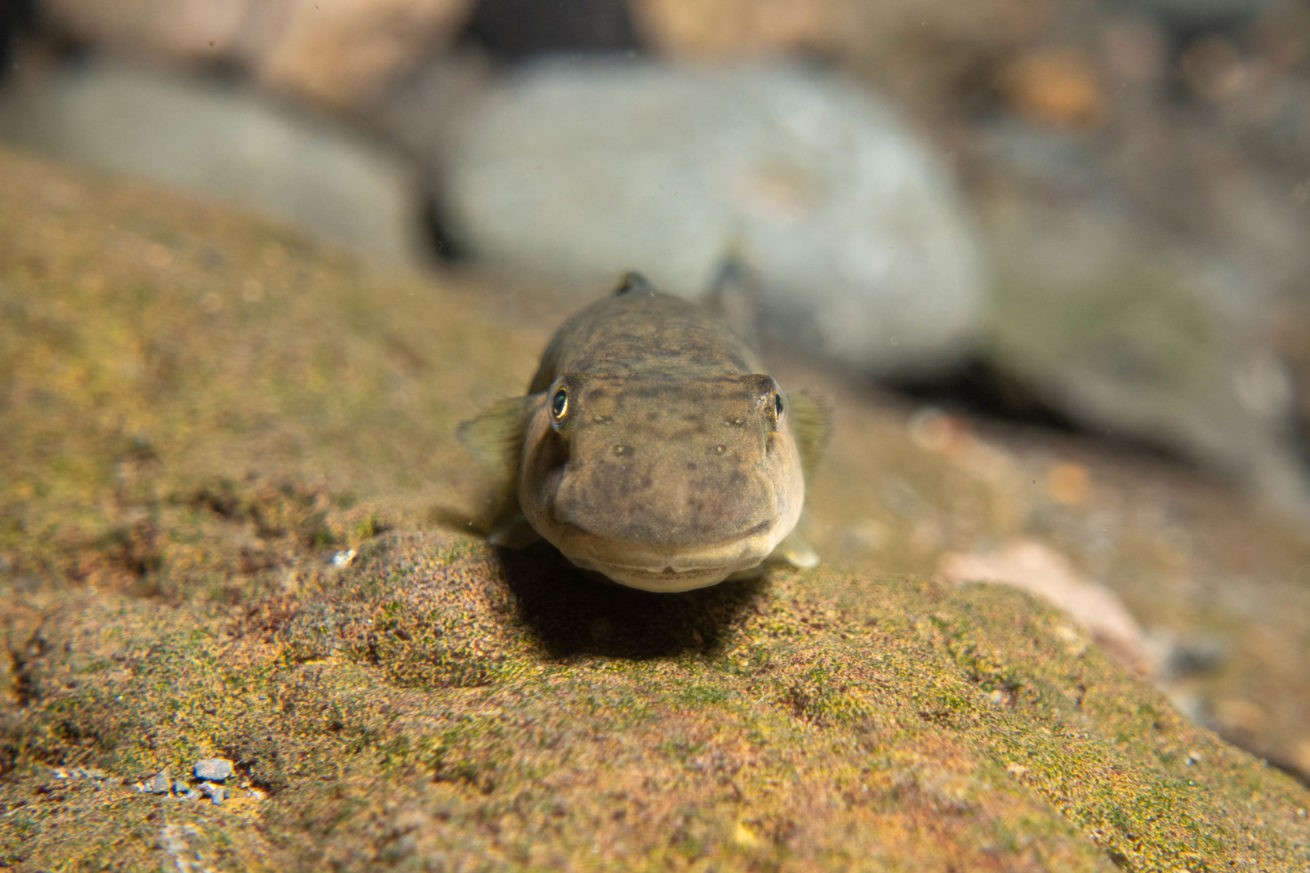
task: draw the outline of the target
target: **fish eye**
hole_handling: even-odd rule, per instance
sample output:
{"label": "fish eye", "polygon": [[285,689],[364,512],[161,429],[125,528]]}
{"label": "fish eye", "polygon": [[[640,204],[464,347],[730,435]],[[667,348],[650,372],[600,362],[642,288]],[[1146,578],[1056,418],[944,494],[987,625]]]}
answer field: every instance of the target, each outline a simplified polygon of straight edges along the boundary
{"label": "fish eye", "polygon": [[561,422],[567,414],[569,405],[569,400],[567,388],[561,385],[554,393],[551,399],[550,406],[552,416],[556,422]]}
{"label": "fish eye", "polygon": [[783,416],[785,408],[783,398],[781,392],[774,392],[774,409],[776,418],[780,420]]}

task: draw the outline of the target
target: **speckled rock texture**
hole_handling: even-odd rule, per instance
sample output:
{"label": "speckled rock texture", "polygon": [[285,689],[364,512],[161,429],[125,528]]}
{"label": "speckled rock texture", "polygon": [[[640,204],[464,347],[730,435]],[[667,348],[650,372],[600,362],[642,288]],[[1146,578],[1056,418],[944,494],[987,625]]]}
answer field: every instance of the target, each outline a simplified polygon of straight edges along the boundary
{"label": "speckled rock texture", "polygon": [[[524,376],[555,315],[526,305],[521,320],[498,324],[476,286],[379,279],[272,227],[132,186],[70,175],[0,152],[0,457],[0,638],[0,864],[21,869],[461,869],[1294,870],[1310,865],[1310,791],[1185,718],[1158,692],[1109,660],[1067,616],[1009,588],[874,571],[866,559],[668,598],[604,586],[583,578],[543,547],[502,556],[458,529],[480,482],[451,435],[455,423]],[[149,793],[157,773],[186,774],[208,757],[233,762],[221,805],[178,783],[172,793]],[[844,529],[829,516],[816,533],[831,546]],[[846,466],[858,443],[837,444],[832,464]]]}

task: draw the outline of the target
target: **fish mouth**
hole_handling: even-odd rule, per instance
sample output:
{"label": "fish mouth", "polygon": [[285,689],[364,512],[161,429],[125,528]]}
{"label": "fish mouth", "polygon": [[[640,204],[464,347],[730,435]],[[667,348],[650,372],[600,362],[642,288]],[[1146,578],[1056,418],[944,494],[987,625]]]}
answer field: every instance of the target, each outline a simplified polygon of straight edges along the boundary
{"label": "fish mouth", "polygon": [[677,571],[668,566],[661,571],[652,571],[645,568],[590,561],[579,557],[570,557],[573,562],[584,569],[600,573],[612,581],[627,587],[655,593],[680,593],[716,585],[735,573],[759,566],[759,561],[739,570],[731,567],[715,567]]}
{"label": "fish mouth", "polygon": [[651,592],[676,593],[714,585],[733,575],[758,567],[770,553],[780,538],[773,533],[774,522],[766,520],[726,539],[686,546],[661,547],[604,537],[573,524],[563,524],[551,540],[564,556],[579,567],[601,573],[619,584]]}

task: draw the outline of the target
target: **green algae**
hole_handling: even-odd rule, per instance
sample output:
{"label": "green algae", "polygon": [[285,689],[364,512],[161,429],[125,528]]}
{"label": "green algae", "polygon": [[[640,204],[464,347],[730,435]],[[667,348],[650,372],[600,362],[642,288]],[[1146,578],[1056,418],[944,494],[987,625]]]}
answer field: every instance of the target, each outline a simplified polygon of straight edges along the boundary
{"label": "green algae", "polygon": [[[478,484],[451,436],[454,424],[506,375],[500,342],[458,289],[374,278],[273,228],[122,185],[75,179],[12,155],[0,155],[10,187],[0,194],[0,269],[0,358],[8,369],[0,447],[15,463],[0,495],[0,631],[8,656],[0,698],[0,863],[25,869],[150,868],[202,856],[212,869],[812,869],[1129,870],[1293,869],[1310,861],[1310,792],[1178,715],[1163,697],[1110,662],[1064,615],[1014,591],[867,572],[786,573],[669,598],[594,583],[542,548],[507,555],[433,525]],[[234,761],[233,799],[222,806],[138,793],[132,786],[160,770],[184,779],[195,759],[215,755]]]}

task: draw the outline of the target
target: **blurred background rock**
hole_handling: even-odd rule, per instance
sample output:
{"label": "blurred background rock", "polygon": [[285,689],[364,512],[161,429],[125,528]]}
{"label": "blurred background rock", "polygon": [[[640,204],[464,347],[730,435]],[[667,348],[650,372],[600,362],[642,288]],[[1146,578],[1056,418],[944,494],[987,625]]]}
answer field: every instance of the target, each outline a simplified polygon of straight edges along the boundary
{"label": "blurred background rock", "polygon": [[589,0],[548,4],[523,0],[12,0],[0,8],[0,137],[48,157],[149,176],[273,215],[361,253],[386,269],[491,269],[572,290],[578,302],[596,297],[622,269],[640,268],[684,296],[701,294],[720,256],[737,250],[761,281],[775,337],[840,365],[860,384],[881,383],[924,403],[1084,432],[1113,444],[1151,448],[1255,495],[1304,528],[1310,509],[1310,9],[1296,0],[978,0],[970,5],[936,0]]}
{"label": "blurred background rock", "polygon": [[246,203],[394,265],[458,258],[565,281],[589,298],[618,270],[635,266],[689,297],[701,293],[724,251],[740,251],[765,288],[775,334],[865,374],[995,411],[1027,413],[1166,450],[1240,482],[1285,509],[1310,518],[1305,445],[1310,359],[1303,325],[1310,321],[1310,13],[1294,1],[1100,4],[1085,0],[988,0],[965,8],[941,1],[603,0],[548,5],[520,0],[281,0],[270,2],[29,0],[5,6],[7,72],[0,129],[10,141],[82,163],[131,171]]}

